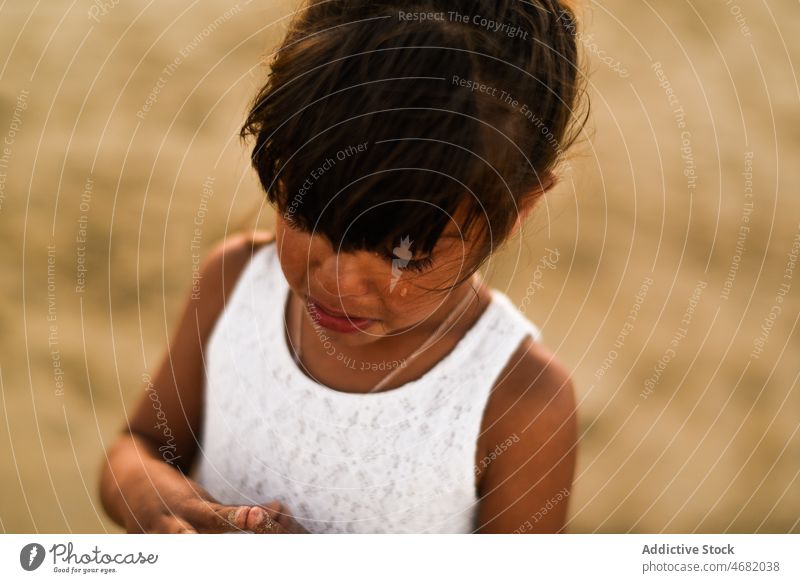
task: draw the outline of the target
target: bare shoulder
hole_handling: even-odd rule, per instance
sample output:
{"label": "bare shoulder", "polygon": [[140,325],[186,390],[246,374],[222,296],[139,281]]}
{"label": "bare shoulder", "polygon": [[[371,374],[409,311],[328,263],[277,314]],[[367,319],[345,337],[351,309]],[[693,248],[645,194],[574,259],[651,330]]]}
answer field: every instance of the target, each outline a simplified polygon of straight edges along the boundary
{"label": "bare shoulder", "polygon": [[274,241],[275,237],[274,233],[265,230],[259,231],[236,233],[229,236],[217,243],[208,254],[201,269],[202,277],[201,290],[206,293],[199,294],[205,301],[198,305],[198,310],[208,318],[214,319],[222,308],[233,289],[239,276],[256,251],[261,247]]}
{"label": "bare shoulder", "polygon": [[[513,422],[516,417],[525,417],[533,413],[555,417],[569,416],[575,409],[574,386],[569,371],[553,352],[544,345],[534,341],[528,335],[509,360],[505,368],[498,378],[487,404],[485,419],[495,425],[503,426]],[[484,427],[491,432],[491,427]]]}
{"label": "bare shoulder", "polygon": [[226,275],[237,274],[251,258],[254,253],[262,246],[275,241],[275,235],[270,231],[238,232],[230,235],[215,245],[208,254],[206,258],[204,271],[211,277],[217,276],[221,277]]}
{"label": "bare shoulder", "polygon": [[478,490],[481,497],[480,514],[483,532],[510,532],[524,528],[525,520],[529,521],[531,532],[558,532],[566,518],[566,504],[552,511],[545,521],[530,522],[539,508],[553,507],[552,498],[568,496],[573,481],[577,438],[577,418],[575,389],[568,369],[547,347],[527,337],[509,360],[491,393],[485,409],[476,462],[476,474]]}

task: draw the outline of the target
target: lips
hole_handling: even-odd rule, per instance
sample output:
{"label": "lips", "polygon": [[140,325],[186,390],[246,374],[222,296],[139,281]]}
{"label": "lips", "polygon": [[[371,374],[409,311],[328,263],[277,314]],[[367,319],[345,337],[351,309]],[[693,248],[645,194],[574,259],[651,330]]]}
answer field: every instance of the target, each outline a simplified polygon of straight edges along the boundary
{"label": "lips", "polygon": [[309,295],[308,301],[328,314],[332,316],[336,316],[338,318],[345,318],[349,317],[355,320],[366,320],[370,319],[362,316],[357,316],[351,313],[343,312],[341,310],[337,310],[329,306],[310,296]]}
{"label": "lips", "polygon": [[328,329],[340,332],[350,333],[359,331],[376,321],[370,318],[358,317],[333,310],[321,304],[316,300],[309,296],[307,299],[307,308],[309,313],[316,323]]}

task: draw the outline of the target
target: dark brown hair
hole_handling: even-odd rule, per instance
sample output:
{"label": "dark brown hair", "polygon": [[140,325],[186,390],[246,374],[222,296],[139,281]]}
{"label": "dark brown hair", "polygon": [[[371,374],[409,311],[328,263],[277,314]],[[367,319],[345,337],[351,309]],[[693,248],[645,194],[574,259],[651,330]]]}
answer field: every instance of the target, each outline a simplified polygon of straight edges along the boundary
{"label": "dark brown hair", "polygon": [[415,253],[429,255],[457,208],[466,208],[465,237],[476,230],[480,258],[468,273],[474,271],[509,234],[524,196],[538,197],[565,152],[578,135],[587,118],[575,112],[583,84],[578,62],[575,14],[569,6],[556,0],[425,0],[411,3],[397,0],[311,0],[297,13],[283,42],[272,57],[268,79],[255,98],[240,135],[255,137],[251,160],[270,202],[296,227],[323,235],[339,250],[390,250],[403,237],[411,237]]}

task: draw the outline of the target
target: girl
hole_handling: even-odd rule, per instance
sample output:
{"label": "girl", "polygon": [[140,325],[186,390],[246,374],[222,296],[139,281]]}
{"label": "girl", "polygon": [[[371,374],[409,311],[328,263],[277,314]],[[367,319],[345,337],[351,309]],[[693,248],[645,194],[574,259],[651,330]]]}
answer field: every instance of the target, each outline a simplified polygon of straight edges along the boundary
{"label": "girl", "polygon": [[571,112],[580,95],[573,10],[555,0],[381,1],[329,0],[307,4],[296,16],[245,122],[241,136],[255,138],[251,160],[277,216],[274,232],[232,235],[204,259],[200,291],[189,298],[165,359],[124,432],[108,453],[101,484],[102,503],[112,518],[130,532],[560,532],[564,526],[574,469],[576,434],[574,391],[566,368],[541,344],[541,333],[501,292],[484,284],[477,269],[517,230],[536,202],[555,183],[559,160],[582,126]]}

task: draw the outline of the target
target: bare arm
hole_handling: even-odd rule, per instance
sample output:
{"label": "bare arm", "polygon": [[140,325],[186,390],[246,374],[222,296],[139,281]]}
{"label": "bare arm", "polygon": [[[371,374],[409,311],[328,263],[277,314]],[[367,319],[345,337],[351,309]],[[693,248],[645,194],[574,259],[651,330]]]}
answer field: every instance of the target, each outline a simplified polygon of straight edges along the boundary
{"label": "bare arm", "polygon": [[577,430],[574,388],[567,371],[546,348],[529,341],[515,354],[494,390],[487,407],[479,450],[485,455],[478,463],[478,467],[486,466],[480,478],[480,500],[478,518],[478,533],[561,533],[565,525],[576,460]]}
{"label": "bare arm", "polygon": [[186,300],[176,331],[153,379],[145,379],[145,390],[133,414],[117,440],[107,451],[100,482],[101,503],[111,518],[130,532],[220,532],[237,529],[259,530],[270,526],[279,531],[272,521],[285,520],[278,505],[265,505],[260,508],[231,506],[220,503],[187,476],[195,460],[202,418],[205,344],[239,276],[257,247],[272,240],[270,232],[251,237],[235,235],[218,245],[206,258],[201,268],[200,289]]}

